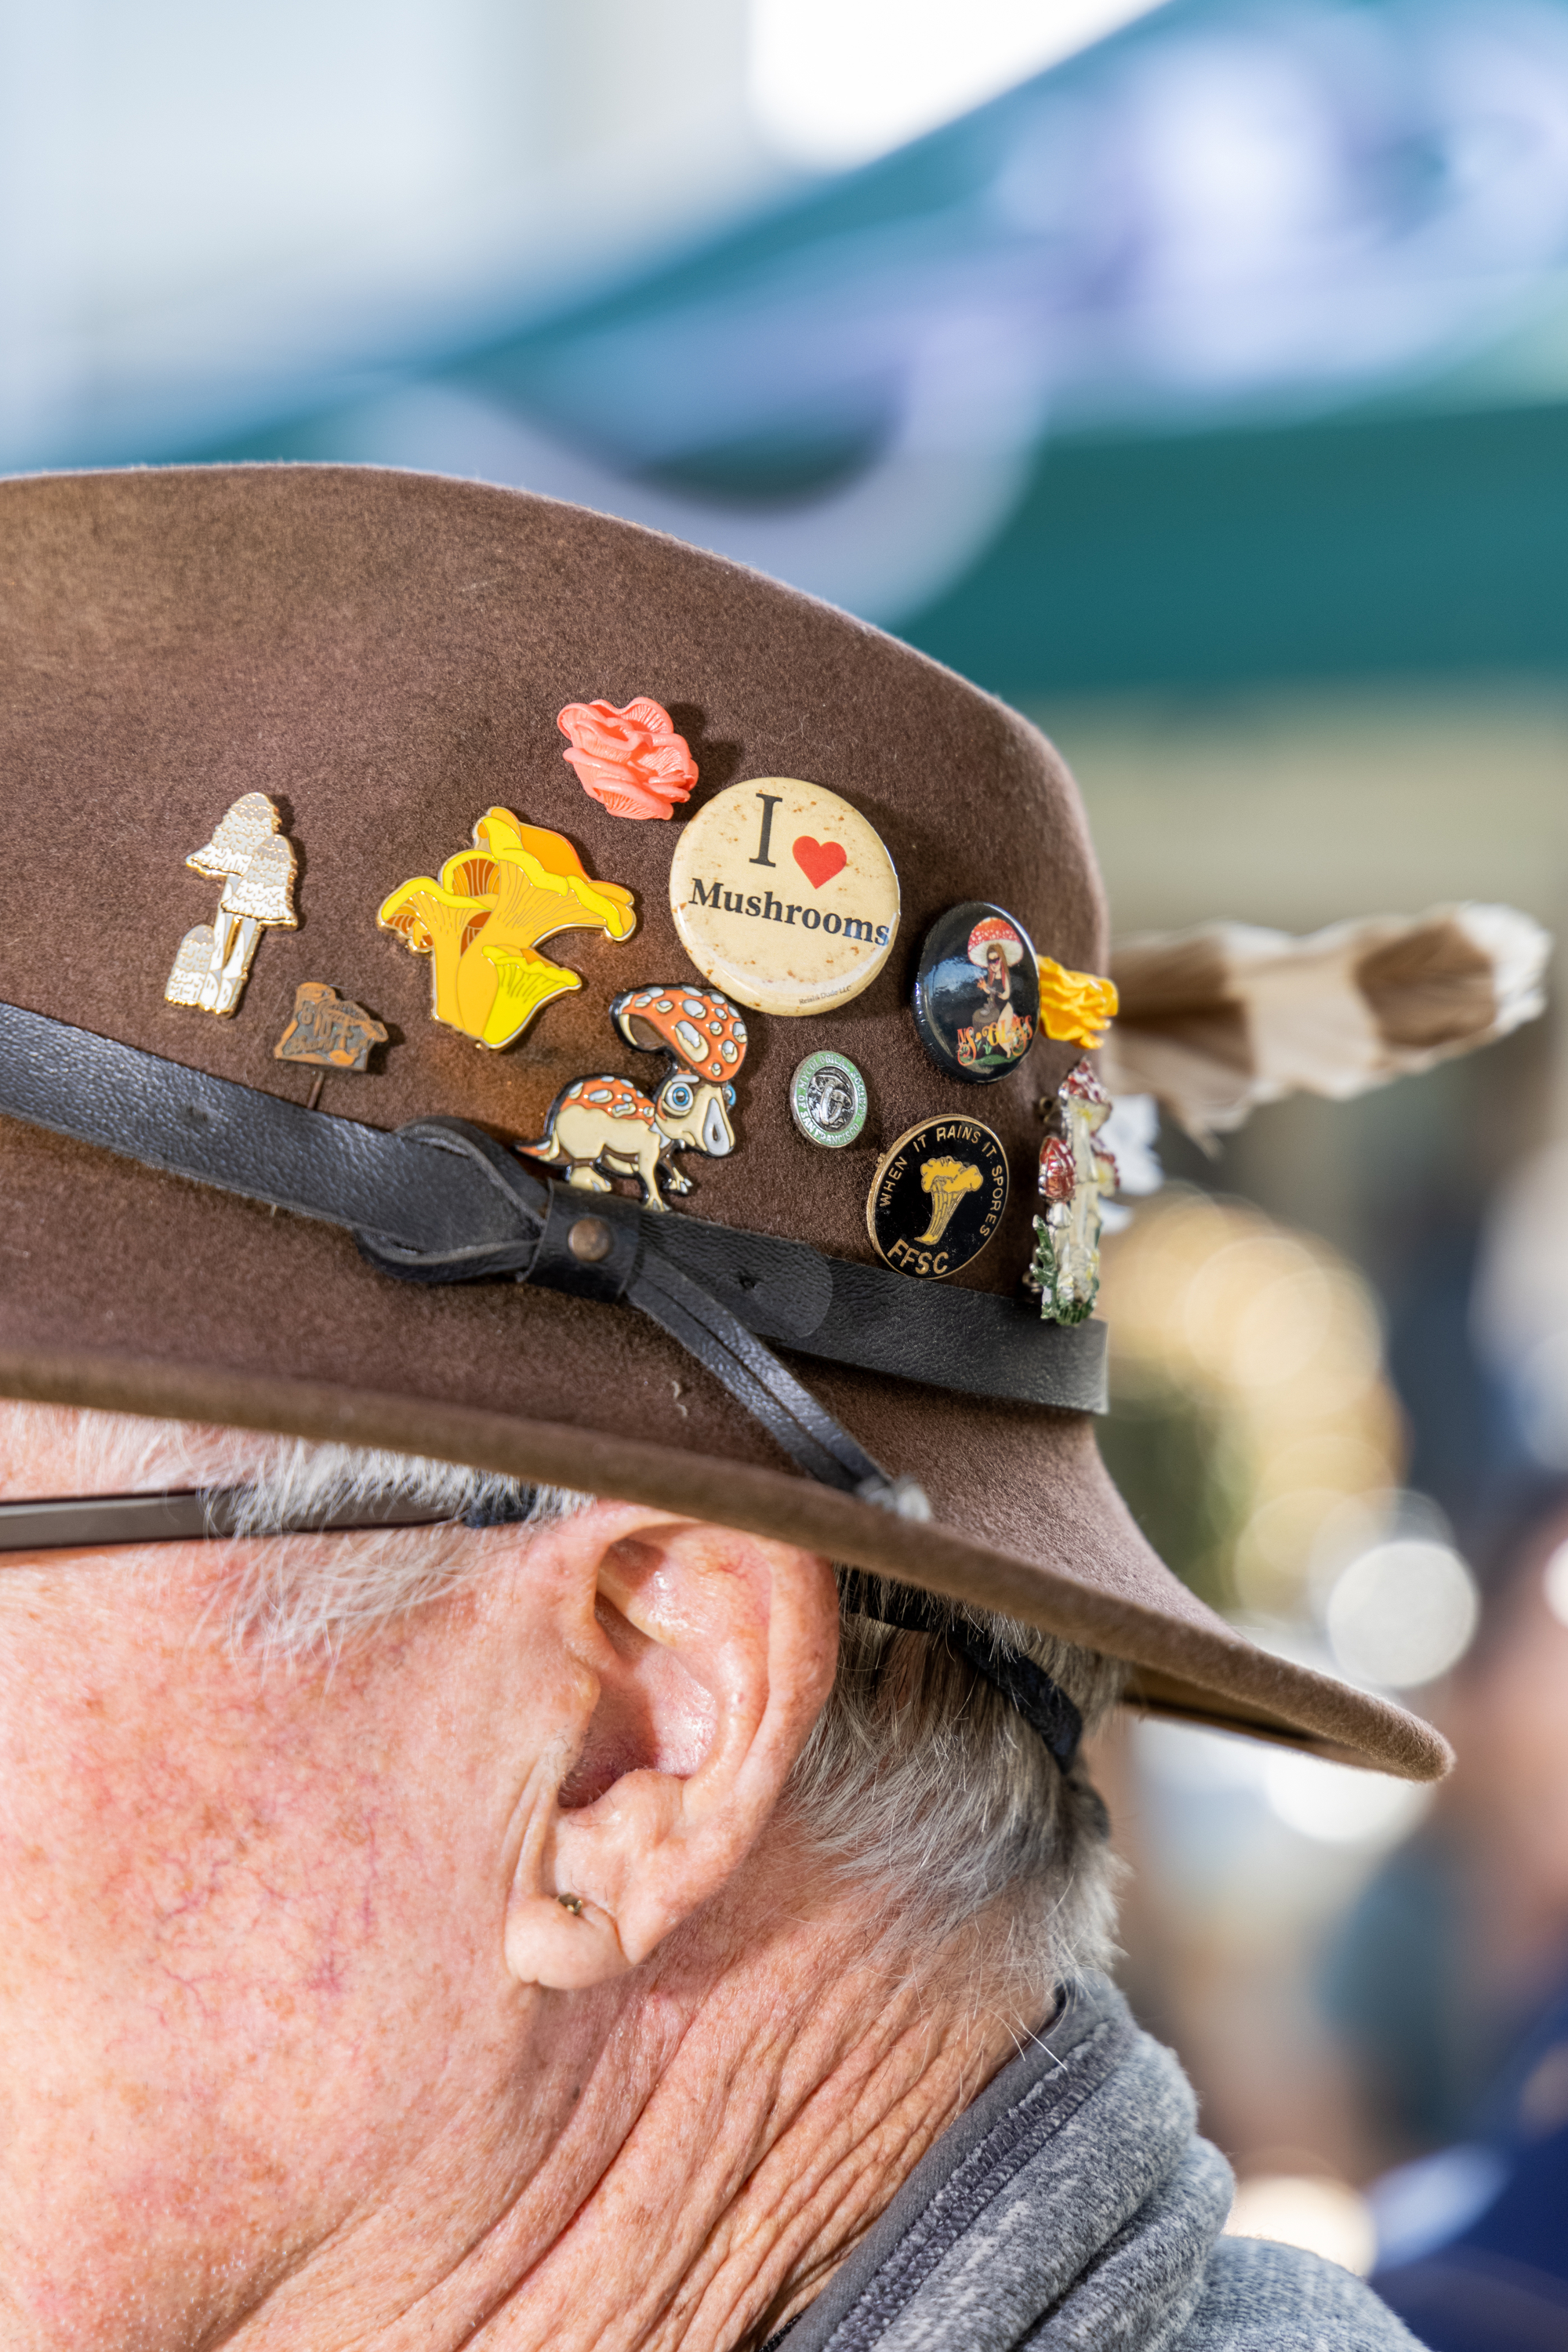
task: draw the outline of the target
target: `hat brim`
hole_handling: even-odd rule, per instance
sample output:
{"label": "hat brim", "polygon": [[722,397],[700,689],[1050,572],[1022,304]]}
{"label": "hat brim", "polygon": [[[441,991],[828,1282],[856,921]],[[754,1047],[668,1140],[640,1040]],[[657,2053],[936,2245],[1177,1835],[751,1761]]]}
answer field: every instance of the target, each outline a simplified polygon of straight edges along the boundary
{"label": "hat brim", "polygon": [[436,1400],[141,1360],[0,1351],[0,1391],[15,1398],[197,1422],[415,1454],[626,1500],[759,1534],[1022,1621],[1129,1664],[1125,1704],[1141,1711],[1279,1743],[1417,1782],[1442,1778],[1454,1759],[1434,1727],[1388,1701],[1258,1648],[1189,1592],[1143,1540],[1102,1467],[1085,1416],[1038,1416],[1082,1543],[1092,1558],[1096,1581],[973,1539],[953,1526],[905,1520],[799,1476],[742,1462],[691,1454],[596,1430],[510,1416]]}

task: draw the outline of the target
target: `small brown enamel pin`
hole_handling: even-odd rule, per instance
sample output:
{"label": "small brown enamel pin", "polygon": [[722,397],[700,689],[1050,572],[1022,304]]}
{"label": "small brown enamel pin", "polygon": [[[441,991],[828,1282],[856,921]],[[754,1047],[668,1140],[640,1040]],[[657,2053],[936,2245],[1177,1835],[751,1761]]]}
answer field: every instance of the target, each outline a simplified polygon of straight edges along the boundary
{"label": "small brown enamel pin", "polygon": [[307,1108],[316,1107],[328,1071],[365,1073],[371,1050],[387,1040],[388,1031],[358,1003],[342,997],[334,987],[320,982],[305,982],[297,988],[291,1018],[274,1048],[275,1059],[313,1066],[319,1072]]}

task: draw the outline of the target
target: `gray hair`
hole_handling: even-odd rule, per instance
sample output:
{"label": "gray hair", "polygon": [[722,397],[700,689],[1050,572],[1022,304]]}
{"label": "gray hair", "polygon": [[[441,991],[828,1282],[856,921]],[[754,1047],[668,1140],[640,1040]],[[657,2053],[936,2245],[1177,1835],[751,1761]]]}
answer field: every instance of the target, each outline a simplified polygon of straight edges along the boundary
{"label": "gray hair", "polygon": [[[1112,1953],[1115,1878],[1105,1808],[1079,1764],[1065,1772],[1025,1718],[950,1644],[945,1628],[965,1622],[994,1648],[1027,1656],[1069,1696],[1091,1731],[1118,1700],[1126,1675],[1122,1665],[1016,1621],[956,1603],[938,1602],[934,1633],[900,1631],[855,1612],[841,1611],[838,1664],[833,1691],[796,1764],[786,1793],[814,1847],[852,1882],[890,1896],[900,1916],[940,1942],[989,1914],[987,1971],[1041,1996],[1089,1969],[1106,1966]],[[874,1601],[879,1580],[858,1579]]]}
{"label": "gray hair", "polygon": [[[900,1630],[845,1607],[835,1686],[789,1778],[784,1803],[811,1850],[866,1895],[863,1916],[940,1946],[984,1916],[987,1978],[1045,2007],[1052,1988],[1108,1959],[1114,1920],[1114,1876],[1104,1807],[1079,1767],[1065,1773],[1019,1714],[947,1642],[946,1628],[964,1622],[994,1647],[1026,1654],[1068,1694],[1091,1731],[1118,1699],[1125,1674],[1118,1664],[1027,1625],[970,1608],[941,1603],[932,1633]],[[239,1532],[268,1535],[305,1514],[398,1497],[427,1506],[452,1523],[247,1548],[224,1593],[231,1637],[276,1659],[336,1649],[434,1600],[483,1568],[485,1554],[462,1521],[543,1525],[591,1506],[594,1496],[394,1453],[87,1412],[74,1425],[78,1491],[218,1485],[240,1491]],[[860,1600],[874,1608],[882,1587],[861,1574]]]}

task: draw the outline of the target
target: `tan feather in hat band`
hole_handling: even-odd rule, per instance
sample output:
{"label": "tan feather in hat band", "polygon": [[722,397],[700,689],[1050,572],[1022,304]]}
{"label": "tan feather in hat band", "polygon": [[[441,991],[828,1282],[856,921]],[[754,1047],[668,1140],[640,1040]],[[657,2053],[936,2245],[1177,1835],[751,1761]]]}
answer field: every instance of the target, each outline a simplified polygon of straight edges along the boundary
{"label": "tan feather in hat band", "polygon": [[1120,946],[1111,962],[1121,1006],[1100,1066],[1113,1095],[1153,1094],[1199,1139],[1237,1129],[1256,1107],[1300,1089],[1341,1100],[1500,1038],[1543,1011],[1542,977],[1551,942],[1532,919],[1508,907],[1458,904],[1412,918],[1383,917],[1343,922],[1303,938],[1237,923],[1215,923],[1176,934],[1134,938]]}

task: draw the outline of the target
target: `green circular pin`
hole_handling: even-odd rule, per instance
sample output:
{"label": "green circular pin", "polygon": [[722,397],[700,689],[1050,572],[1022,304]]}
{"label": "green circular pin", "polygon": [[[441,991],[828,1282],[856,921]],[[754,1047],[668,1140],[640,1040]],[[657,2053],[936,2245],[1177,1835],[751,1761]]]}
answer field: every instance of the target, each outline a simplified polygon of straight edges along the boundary
{"label": "green circular pin", "polygon": [[855,1141],[864,1128],[869,1106],[866,1083],[856,1065],[841,1053],[824,1049],[807,1055],[797,1066],[791,1080],[790,1107],[797,1129],[812,1142],[826,1149],[840,1149]]}

